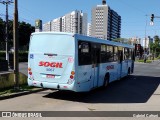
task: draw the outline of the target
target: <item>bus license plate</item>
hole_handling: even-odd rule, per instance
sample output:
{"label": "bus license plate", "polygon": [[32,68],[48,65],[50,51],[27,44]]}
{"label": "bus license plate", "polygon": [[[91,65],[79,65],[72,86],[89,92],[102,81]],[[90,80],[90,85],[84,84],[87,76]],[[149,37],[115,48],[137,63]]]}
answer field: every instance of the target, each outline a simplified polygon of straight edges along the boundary
{"label": "bus license plate", "polygon": [[55,76],[53,75],[46,75],[46,78],[55,78]]}

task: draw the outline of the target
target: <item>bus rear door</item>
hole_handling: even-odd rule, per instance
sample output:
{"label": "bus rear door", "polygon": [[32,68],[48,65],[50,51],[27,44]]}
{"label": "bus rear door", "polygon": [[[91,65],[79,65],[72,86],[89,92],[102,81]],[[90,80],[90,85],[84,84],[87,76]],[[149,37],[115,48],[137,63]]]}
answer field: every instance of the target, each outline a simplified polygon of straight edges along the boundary
{"label": "bus rear door", "polygon": [[100,46],[98,44],[94,44],[93,42],[92,47],[92,74],[93,88],[99,87],[98,86],[99,72],[99,68],[100,54]]}
{"label": "bus rear door", "polygon": [[128,54],[128,48],[123,48],[123,55],[122,68],[122,77],[124,77],[128,75],[128,56],[129,52]]}

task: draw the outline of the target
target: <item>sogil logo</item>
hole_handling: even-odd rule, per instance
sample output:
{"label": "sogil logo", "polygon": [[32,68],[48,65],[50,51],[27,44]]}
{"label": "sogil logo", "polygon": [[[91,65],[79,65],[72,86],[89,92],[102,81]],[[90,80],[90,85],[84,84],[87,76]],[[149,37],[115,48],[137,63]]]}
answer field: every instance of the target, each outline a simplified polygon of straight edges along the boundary
{"label": "sogil logo", "polygon": [[50,67],[59,68],[63,68],[62,64],[63,66],[63,63],[61,62],[48,62],[40,61],[39,64],[39,66]]}
{"label": "sogil logo", "polygon": [[114,65],[110,65],[105,68],[108,70],[114,69]]}

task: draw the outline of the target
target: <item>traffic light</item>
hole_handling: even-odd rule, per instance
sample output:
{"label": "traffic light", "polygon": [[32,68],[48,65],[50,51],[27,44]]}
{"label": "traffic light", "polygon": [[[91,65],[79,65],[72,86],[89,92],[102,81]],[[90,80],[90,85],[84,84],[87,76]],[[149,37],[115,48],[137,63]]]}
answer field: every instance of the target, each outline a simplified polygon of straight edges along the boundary
{"label": "traffic light", "polygon": [[154,14],[151,14],[151,22],[153,22],[154,18]]}

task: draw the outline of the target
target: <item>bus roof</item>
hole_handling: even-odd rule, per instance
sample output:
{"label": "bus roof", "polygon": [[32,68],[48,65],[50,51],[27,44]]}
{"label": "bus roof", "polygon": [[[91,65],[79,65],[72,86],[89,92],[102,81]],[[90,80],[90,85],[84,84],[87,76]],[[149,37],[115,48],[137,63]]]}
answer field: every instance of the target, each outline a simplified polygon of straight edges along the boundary
{"label": "bus roof", "polygon": [[[108,40],[101,39],[93,37],[81,35],[79,34],[75,34],[75,35],[77,39],[89,41],[94,42],[105,44],[107,44],[117,46],[130,48],[134,48],[134,46],[133,45],[125,44],[118,42],[116,42]],[[87,38],[87,39],[86,40],[86,38]]]}
{"label": "bus roof", "polygon": [[74,33],[62,32],[36,32],[32,33],[32,35],[45,34],[53,34],[66,35],[74,36],[75,34]]}
{"label": "bus roof", "polygon": [[121,43],[108,40],[101,39],[93,37],[87,36],[86,36],[79,34],[75,33],[77,34],[65,32],[35,32],[31,34],[33,35],[48,34],[64,35],[75,36],[76,38],[76,40],[84,40],[94,42],[105,44],[107,44],[117,46],[130,48],[134,48],[134,46],[133,45],[125,44]]}

